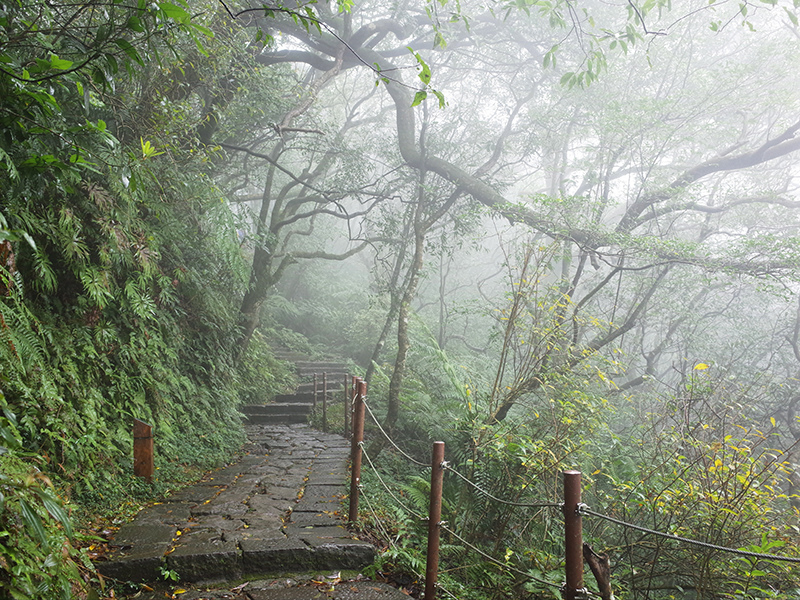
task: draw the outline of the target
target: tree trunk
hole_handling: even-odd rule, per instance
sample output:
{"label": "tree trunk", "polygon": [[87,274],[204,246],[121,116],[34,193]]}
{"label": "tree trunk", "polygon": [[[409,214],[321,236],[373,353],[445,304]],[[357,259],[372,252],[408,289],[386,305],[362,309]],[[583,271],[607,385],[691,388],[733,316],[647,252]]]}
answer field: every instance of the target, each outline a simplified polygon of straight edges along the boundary
{"label": "tree trunk", "polygon": [[417,207],[415,218],[415,238],[414,256],[407,275],[407,285],[398,309],[397,355],[389,388],[387,404],[387,413],[384,423],[384,427],[389,433],[394,428],[399,414],[400,396],[405,373],[407,356],[410,347],[409,330],[409,320],[411,309],[411,305],[416,293],[423,264],[425,236],[428,230],[428,226],[423,226],[419,217],[422,210],[421,202]]}

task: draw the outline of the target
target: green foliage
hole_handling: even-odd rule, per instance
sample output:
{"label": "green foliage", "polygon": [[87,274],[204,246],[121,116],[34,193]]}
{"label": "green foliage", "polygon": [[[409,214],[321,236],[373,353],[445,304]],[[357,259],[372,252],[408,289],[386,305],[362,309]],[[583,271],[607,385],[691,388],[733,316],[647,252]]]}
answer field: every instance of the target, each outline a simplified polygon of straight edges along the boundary
{"label": "green foliage", "polygon": [[34,465],[44,463],[41,457],[22,451],[22,441],[15,416],[7,407],[1,392],[0,403],[4,412],[0,419],[0,530],[0,590],[9,597],[16,599],[41,598],[66,599],[85,596],[90,570],[86,557],[72,545],[75,537],[70,516],[55,493],[50,479]]}
{"label": "green foliage", "polygon": [[[425,463],[432,439],[445,440],[447,462],[476,484],[477,488],[452,475],[445,475],[443,518],[450,528],[501,563],[556,584],[563,579],[563,528],[561,515],[554,509],[527,509],[501,504],[495,497],[519,503],[560,502],[561,470],[574,467],[584,472],[584,499],[593,509],[634,524],[727,547],[796,556],[798,519],[785,490],[791,466],[782,450],[774,419],[765,431],[755,420],[746,400],[753,390],[713,380],[707,365],[699,362],[682,395],[652,401],[649,416],[643,422],[641,409],[618,396],[618,409],[607,400],[612,387],[597,365],[574,366],[572,370],[547,373],[541,385],[523,396],[502,423],[492,423],[488,384],[475,373],[456,370],[422,326],[412,328],[416,343],[409,359],[410,375],[403,392],[403,411],[393,435],[400,445]],[[782,598],[793,589],[797,568],[778,561],[748,559],[625,530],[600,520],[585,518],[584,537],[596,548],[611,548],[614,586],[617,598],[674,598],[684,589],[693,589],[699,598]],[[364,474],[366,493],[373,494],[370,509],[363,512],[376,532],[387,531],[388,549],[374,568],[414,573],[415,558],[424,546],[424,534],[411,514],[427,514],[427,474],[410,467],[387,446],[377,461],[386,487],[368,471]],[[465,598],[497,598],[527,590],[538,598],[557,598],[559,591],[505,571],[443,532],[442,584]],[[370,396],[380,419],[384,380],[377,377]]]}
{"label": "green foliage", "polygon": [[241,359],[239,367],[239,377],[238,392],[240,400],[243,404],[262,404],[269,400],[277,394],[286,393],[294,387],[296,383],[294,376],[288,369],[285,363],[275,359],[263,334],[257,331],[253,336],[244,355]]}
{"label": "green foliage", "polygon": [[[648,424],[633,430],[634,440],[625,446],[615,437],[610,445],[597,445],[605,457],[595,465],[592,503],[602,506],[602,512],[640,525],[730,548],[797,557],[796,544],[798,529],[797,513],[791,508],[784,489],[789,466],[784,452],[775,447],[780,441],[776,431],[762,431],[741,402],[748,392],[713,381],[703,372],[687,385],[687,396],[668,399],[654,406]],[[734,598],[769,598],[777,590],[790,590],[796,577],[796,566],[785,563],[751,559],[628,532],[619,547],[618,578],[628,584],[631,598],[643,597],[647,590],[693,588],[700,598],[718,598],[721,591]],[[626,533],[598,524],[593,533],[607,546],[611,546],[609,539]],[[650,562],[654,565],[645,574],[635,575],[629,569]]]}
{"label": "green foliage", "polygon": [[[0,422],[0,596],[58,598],[82,596],[92,568],[70,544],[72,526],[57,497],[69,498],[78,516],[91,511],[118,516],[207,468],[225,463],[243,440],[238,382],[249,398],[282,386],[286,374],[271,375],[276,363],[261,342],[238,368],[233,359],[238,336],[238,301],[248,280],[235,229],[238,222],[209,178],[213,149],[200,151],[194,138],[201,113],[195,100],[181,104],[183,119],[166,128],[180,93],[195,88],[160,74],[180,71],[197,86],[206,74],[182,65],[181,56],[203,56],[216,41],[183,1],[127,4],[15,2],[0,10],[0,187],[4,202],[0,218],[0,356],[4,417]],[[157,475],[152,485],[131,476],[132,418],[140,418],[154,425]]]}

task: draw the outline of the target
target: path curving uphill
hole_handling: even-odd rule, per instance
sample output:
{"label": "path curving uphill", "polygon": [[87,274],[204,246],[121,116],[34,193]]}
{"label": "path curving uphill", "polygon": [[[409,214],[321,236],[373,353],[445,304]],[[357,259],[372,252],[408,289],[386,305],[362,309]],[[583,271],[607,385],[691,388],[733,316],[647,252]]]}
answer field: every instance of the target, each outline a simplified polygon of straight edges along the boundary
{"label": "path curving uphill", "polygon": [[[162,581],[164,572],[173,571],[185,582],[227,581],[290,572],[359,569],[373,562],[376,552],[372,545],[354,538],[342,525],[341,503],[347,491],[349,442],[339,435],[317,431],[305,423],[310,404],[304,390],[277,403],[280,412],[270,413],[266,407],[245,407],[245,427],[248,438],[244,454],[238,462],[209,474],[197,484],[141,511],[132,522],[122,527],[110,543],[114,550],[106,560],[96,565],[102,575],[118,580],[151,583]],[[305,363],[299,371],[304,376],[309,368]]]}

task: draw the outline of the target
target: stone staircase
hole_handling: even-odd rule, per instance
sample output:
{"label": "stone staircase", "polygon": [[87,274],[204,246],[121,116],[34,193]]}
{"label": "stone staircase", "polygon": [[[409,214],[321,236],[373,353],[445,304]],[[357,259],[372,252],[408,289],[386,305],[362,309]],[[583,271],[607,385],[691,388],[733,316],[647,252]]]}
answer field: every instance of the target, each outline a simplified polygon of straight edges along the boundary
{"label": "stone staircase", "polygon": [[317,400],[321,401],[323,390],[323,372],[327,380],[327,390],[329,397],[341,397],[345,377],[348,373],[347,365],[342,362],[331,359],[311,360],[295,352],[277,350],[274,355],[279,359],[294,363],[300,383],[294,393],[277,395],[271,403],[259,405],[247,405],[242,407],[243,420],[249,424],[290,424],[307,423],[314,406],[314,376],[317,375]]}

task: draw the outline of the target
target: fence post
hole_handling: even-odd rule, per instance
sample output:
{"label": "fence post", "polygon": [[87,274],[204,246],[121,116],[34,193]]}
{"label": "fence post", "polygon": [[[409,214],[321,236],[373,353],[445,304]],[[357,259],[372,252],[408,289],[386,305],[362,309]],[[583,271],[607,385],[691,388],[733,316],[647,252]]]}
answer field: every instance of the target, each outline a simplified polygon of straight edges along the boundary
{"label": "fence post", "polygon": [[356,383],[356,392],[354,400],[353,429],[353,433],[351,443],[351,473],[348,522],[356,523],[358,516],[359,488],[362,457],[362,450],[361,443],[363,439],[365,410],[364,399],[366,392],[366,383],[359,378]]}
{"label": "fence post", "polygon": [[431,600],[435,599],[438,571],[441,515],[445,444],[441,440],[433,443],[431,467],[431,481],[428,528],[427,553],[424,600]]}
{"label": "fence post", "polygon": [[327,372],[323,372],[323,385],[322,408],[322,424],[323,432],[327,432],[327,393],[328,395],[327,386]]}
{"label": "fence post", "polygon": [[312,409],[316,409],[317,404],[318,384],[318,380],[317,373],[313,373],[313,400]]}
{"label": "fence post", "polygon": [[154,460],[152,426],[138,419],[134,419],[133,432],[134,476],[144,477],[148,482],[152,482],[154,470]]}
{"label": "fence post", "polygon": [[351,400],[350,391],[348,387],[348,378],[349,376],[345,373],[343,382],[344,408],[344,421],[343,436],[346,440],[348,438],[349,430],[349,415],[351,408]]}
{"label": "fence post", "polygon": [[583,580],[583,555],[582,532],[582,521],[578,506],[581,502],[581,471],[563,471],[564,483],[564,502],[563,506],[565,533],[565,572],[566,582],[563,592],[563,600],[576,600],[585,598],[585,592]]}

